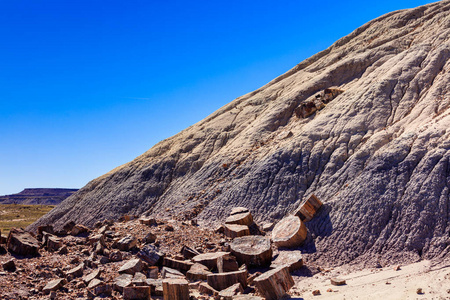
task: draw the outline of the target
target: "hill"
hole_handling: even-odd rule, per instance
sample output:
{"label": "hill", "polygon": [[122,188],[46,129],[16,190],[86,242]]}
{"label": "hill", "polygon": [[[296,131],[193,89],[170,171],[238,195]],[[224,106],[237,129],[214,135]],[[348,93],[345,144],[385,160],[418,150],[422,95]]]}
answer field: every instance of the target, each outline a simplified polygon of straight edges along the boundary
{"label": "hill", "polygon": [[78,189],[51,188],[27,188],[19,193],[10,195],[0,196],[0,204],[25,204],[56,205],[60,203],[65,199],[75,193]]}
{"label": "hill", "polygon": [[307,224],[310,236],[302,251],[311,254],[309,259],[338,265],[353,261],[414,261],[427,258],[448,258],[449,251],[450,119],[450,1],[441,1],[426,6],[389,13],[364,25],[323,51],[305,60],[286,73],[257,90],[234,100],[205,119],[156,145],[137,158],[92,181],[31,226],[32,231],[39,225],[51,223],[58,227],[71,220],[89,225],[103,219],[115,219],[124,214],[172,216],[182,219],[197,218],[202,226],[222,221],[232,206],[247,206],[258,221],[274,221],[295,210],[304,198],[313,193],[323,201],[324,207],[316,218]]}

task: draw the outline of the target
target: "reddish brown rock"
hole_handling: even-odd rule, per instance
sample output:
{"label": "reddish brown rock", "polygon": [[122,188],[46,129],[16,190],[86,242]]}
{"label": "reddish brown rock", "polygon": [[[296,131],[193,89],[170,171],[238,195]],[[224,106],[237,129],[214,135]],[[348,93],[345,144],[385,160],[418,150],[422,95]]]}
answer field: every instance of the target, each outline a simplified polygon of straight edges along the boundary
{"label": "reddish brown rock", "polygon": [[142,271],[143,267],[143,264],[141,260],[139,259],[132,259],[128,261],[117,271],[120,273],[124,273],[133,275],[137,272],[138,272]]}
{"label": "reddish brown rock", "polygon": [[204,253],[196,256],[191,259],[195,262],[206,266],[211,270],[218,270],[218,259],[221,258],[222,260],[222,265],[223,271],[235,271],[239,268],[234,257],[230,255],[230,252],[213,252],[209,253]]}
{"label": "reddish brown rock", "polygon": [[219,291],[227,288],[239,282],[243,287],[247,287],[247,277],[248,273],[247,270],[239,270],[239,271],[219,273],[215,273],[207,275],[207,281],[210,286]]}
{"label": "reddish brown rock", "polygon": [[128,251],[136,246],[138,241],[137,240],[134,236],[130,235],[127,235],[127,236],[121,239],[117,242],[117,246],[119,250],[124,251]]}
{"label": "reddish brown rock", "polygon": [[226,219],[225,223],[228,224],[232,224],[245,225],[250,226],[253,222],[253,218],[251,214],[247,208],[241,207],[236,207],[232,209],[232,210],[229,217]]}
{"label": "reddish brown rock", "polygon": [[195,263],[186,274],[186,278],[189,280],[195,281],[196,280],[206,280],[208,275],[213,273],[209,271],[207,267],[201,264],[197,263]]}
{"label": "reddish brown rock", "polygon": [[250,231],[248,226],[246,225],[231,224],[227,224],[225,225],[224,226],[224,233],[226,237],[233,238],[240,237],[250,235]]}
{"label": "reddish brown rock", "polygon": [[332,285],[339,286],[344,285],[346,284],[346,280],[339,278],[330,278],[330,281]]}
{"label": "reddish brown rock", "polygon": [[189,291],[188,282],[184,279],[167,279],[163,280],[163,294],[164,300],[189,300]]}
{"label": "reddish brown rock", "polygon": [[219,294],[220,299],[227,300],[233,300],[233,297],[241,293],[241,294],[245,291],[240,283],[237,283],[225,289],[220,291]]}
{"label": "reddish brown rock", "polygon": [[16,228],[12,228],[9,233],[7,243],[7,247],[10,252],[20,255],[27,256],[37,256],[39,247],[40,247],[39,243],[36,238],[29,233],[21,229]]}
{"label": "reddish brown rock", "polygon": [[45,294],[47,294],[51,292],[51,291],[55,291],[62,287],[65,283],[66,282],[65,279],[56,279],[51,281],[46,284],[42,291]]}
{"label": "reddish brown rock", "polygon": [[296,212],[295,215],[297,215],[303,222],[307,222],[311,220],[315,215],[322,205],[322,203],[313,193],[308,199],[301,203],[299,208]]}
{"label": "reddish brown rock", "polygon": [[178,270],[167,267],[163,267],[161,270],[161,277],[164,278],[183,278],[185,277],[184,274],[179,271]]}
{"label": "reddish brown rock", "polygon": [[303,260],[301,251],[296,250],[294,251],[279,251],[278,256],[272,262],[270,266],[271,270],[282,266],[286,266],[289,267],[290,272],[292,272],[302,267],[303,265]]}
{"label": "reddish brown rock", "polygon": [[205,282],[201,282],[203,283],[200,283],[199,288],[198,288],[200,293],[208,295],[217,296],[218,296],[219,292],[215,289]]}
{"label": "reddish brown rock", "polygon": [[291,287],[294,286],[294,281],[287,267],[280,267],[264,273],[256,278],[254,281],[254,283],[259,293],[264,296],[268,300],[276,300],[280,299],[285,296]]}
{"label": "reddish brown rock", "polygon": [[194,263],[193,263],[189,261],[183,261],[170,258],[164,256],[163,265],[180,271],[185,273],[186,272],[190,270]]}
{"label": "reddish brown rock", "polygon": [[277,223],[274,228],[272,232],[272,239],[273,243],[279,247],[286,247],[291,248],[299,246],[303,243],[307,236],[307,230],[305,224],[301,221],[299,217],[291,215],[284,218]]}
{"label": "reddish brown rock", "polygon": [[266,266],[270,264],[272,257],[272,250],[270,240],[262,236],[245,236],[233,240],[230,246],[231,248],[231,253],[235,256],[237,260],[240,264],[244,264],[248,266],[253,266],[257,267]]}
{"label": "reddish brown rock", "polygon": [[148,286],[135,286],[133,287],[125,287],[123,290],[123,299],[126,300],[150,300],[151,298],[151,288]]}
{"label": "reddish brown rock", "polygon": [[86,227],[86,226],[79,224],[77,224],[73,226],[70,232],[71,235],[76,236],[85,233],[89,232],[89,228]]}

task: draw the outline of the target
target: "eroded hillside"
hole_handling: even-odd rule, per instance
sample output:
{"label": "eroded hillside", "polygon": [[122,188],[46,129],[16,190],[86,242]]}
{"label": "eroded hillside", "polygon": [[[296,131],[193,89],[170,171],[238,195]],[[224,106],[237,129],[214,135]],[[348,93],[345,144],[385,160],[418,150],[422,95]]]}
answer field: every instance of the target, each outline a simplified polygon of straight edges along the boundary
{"label": "eroded hillside", "polygon": [[[244,206],[249,208],[257,220],[276,220],[293,211],[305,197],[314,193],[325,203],[317,218],[308,223],[309,237],[303,251],[311,253],[311,259],[324,260],[331,264],[340,264],[360,259],[403,261],[414,261],[420,258],[448,257],[449,246],[450,122],[450,0],[417,8],[389,13],[370,22],[256,91],[236,99],[204,120],[161,142],[134,160],[92,181],[37,222],[30,229],[50,222],[60,227],[69,220],[89,225],[103,219],[116,218],[124,214],[171,215],[183,219],[197,218],[204,225],[221,221],[232,206]],[[317,111],[305,117],[296,112],[330,87],[343,91],[317,107]]]}

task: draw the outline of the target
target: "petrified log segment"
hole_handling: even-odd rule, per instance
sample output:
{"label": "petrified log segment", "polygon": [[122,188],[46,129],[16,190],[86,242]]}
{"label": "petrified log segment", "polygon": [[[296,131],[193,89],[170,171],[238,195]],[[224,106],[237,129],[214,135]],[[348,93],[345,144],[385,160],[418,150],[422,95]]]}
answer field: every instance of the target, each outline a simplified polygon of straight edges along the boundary
{"label": "petrified log segment", "polygon": [[241,264],[245,264],[248,266],[253,266],[257,267],[261,266],[265,266],[269,264],[272,258],[272,251],[270,243],[270,240],[262,236],[247,236],[234,239],[230,245],[232,254],[236,257],[237,261]]}
{"label": "petrified log segment", "polygon": [[290,275],[288,267],[283,266],[264,273],[256,278],[254,281],[256,287],[260,294],[264,296],[268,300],[276,300],[284,297],[289,290],[294,284],[292,276]]}
{"label": "petrified log segment", "polygon": [[163,265],[180,271],[185,273],[186,272],[192,267],[193,263],[189,261],[183,261],[170,258],[164,256]]}
{"label": "petrified log segment", "polygon": [[184,279],[167,279],[163,280],[163,296],[164,300],[189,300],[189,293],[188,282]]}
{"label": "petrified log segment", "polygon": [[126,300],[151,300],[151,288],[148,286],[136,286],[132,287],[125,287],[123,290],[123,299]]}
{"label": "petrified log segment", "polygon": [[216,252],[212,253],[206,253],[198,255],[192,258],[195,263],[199,263],[205,265],[208,269],[213,270],[218,270],[218,260],[221,256],[222,260],[222,266],[224,272],[231,271],[237,271],[238,267],[236,260],[233,256],[230,255],[230,252]]}
{"label": "petrified log segment", "polygon": [[278,255],[275,260],[273,260],[270,266],[271,270],[282,266],[287,266],[291,272],[295,271],[303,266],[303,262],[302,255],[301,251],[295,250],[297,251],[280,251]]}
{"label": "petrified log segment", "polygon": [[232,210],[229,217],[226,219],[225,223],[228,224],[232,224],[245,225],[250,226],[253,222],[253,218],[251,214],[247,208],[241,207],[236,207],[232,209]]}
{"label": "petrified log segment", "polygon": [[299,208],[296,212],[295,215],[299,217],[303,222],[307,222],[311,220],[315,215],[322,205],[322,203],[313,193],[307,200],[303,201]]}
{"label": "petrified log segment", "polygon": [[240,293],[244,293],[244,290],[241,284],[239,283],[237,283],[219,292],[219,298],[225,300],[232,300],[234,296]]}
{"label": "petrified log segment", "polygon": [[224,232],[225,236],[232,238],[240,237],[250,235],[250,231],[248,226],[246,225],[231,224],[227,224],[225,225],[224,226]]}
{"label": "petrified log segment", "polygon": [[239,270],[239,271],[220,273],[215,273],[207,275],[207,281],[209,285],[215,289],[220,291],[229,287],[239,282],[243,287],[247,287],[247,277],[248,273],[247,270]]}
{"label": "petrified log segment", "polygon": [[284,218],[277,223],[274,228],[272,232],[272,239],[273,243],[280,247],[286,247],[290,248],[292,247],[296,247],[303,243],[306,238],[307,234],[307,230],[305,224],[301,221],[299,217],[291,215]]}
{"label": "petrified log segment", "polygon": [[213,273],[209,271],[207,267],[201,264],[197,263],[195,263],[190,269],[187,273],[186,276],[188,280],[207,280],[207,275],[211,274]]}
{"label": "petrified log segment", "polygon": [[185,245],[184,245],[181,250],[180,252],[186,259],[190,259],[198,255],[200,255],[200,253],[196,250]]}
{"label": "petrified log segment", "polygon": [[21,229],[16,228],[12,228],[9,233],[7,243],[7,247],[9,251],[19,255],[28,256],[26,255],[37,256],[38,254],[39,244],[38,240],[29,233]]}
{"label": "petrified log segment", "polygon": [[174,279],[184,278],[184,274],[179,271],[178,270],[167,267],[163,267],[161,270],[161,274],[162,278],[170,278]]}

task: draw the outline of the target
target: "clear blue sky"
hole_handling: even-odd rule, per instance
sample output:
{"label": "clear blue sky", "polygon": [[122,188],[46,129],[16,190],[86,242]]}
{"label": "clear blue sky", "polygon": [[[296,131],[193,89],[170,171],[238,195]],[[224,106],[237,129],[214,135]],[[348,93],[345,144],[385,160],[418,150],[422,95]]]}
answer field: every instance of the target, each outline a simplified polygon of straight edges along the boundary
{"label": "clear blue sky", "polygon": [[143,153],[156,143],[199,121],[220,107],[241,95],[256,89],[370,20],[390,11],[417,6],[431,2],[414,0],[392,1],[267,1],[153,1],[108,1],[84,0],[70,1],[0,0],[0,195],[18,192],[26,187],[61,187],[76,188]]}

